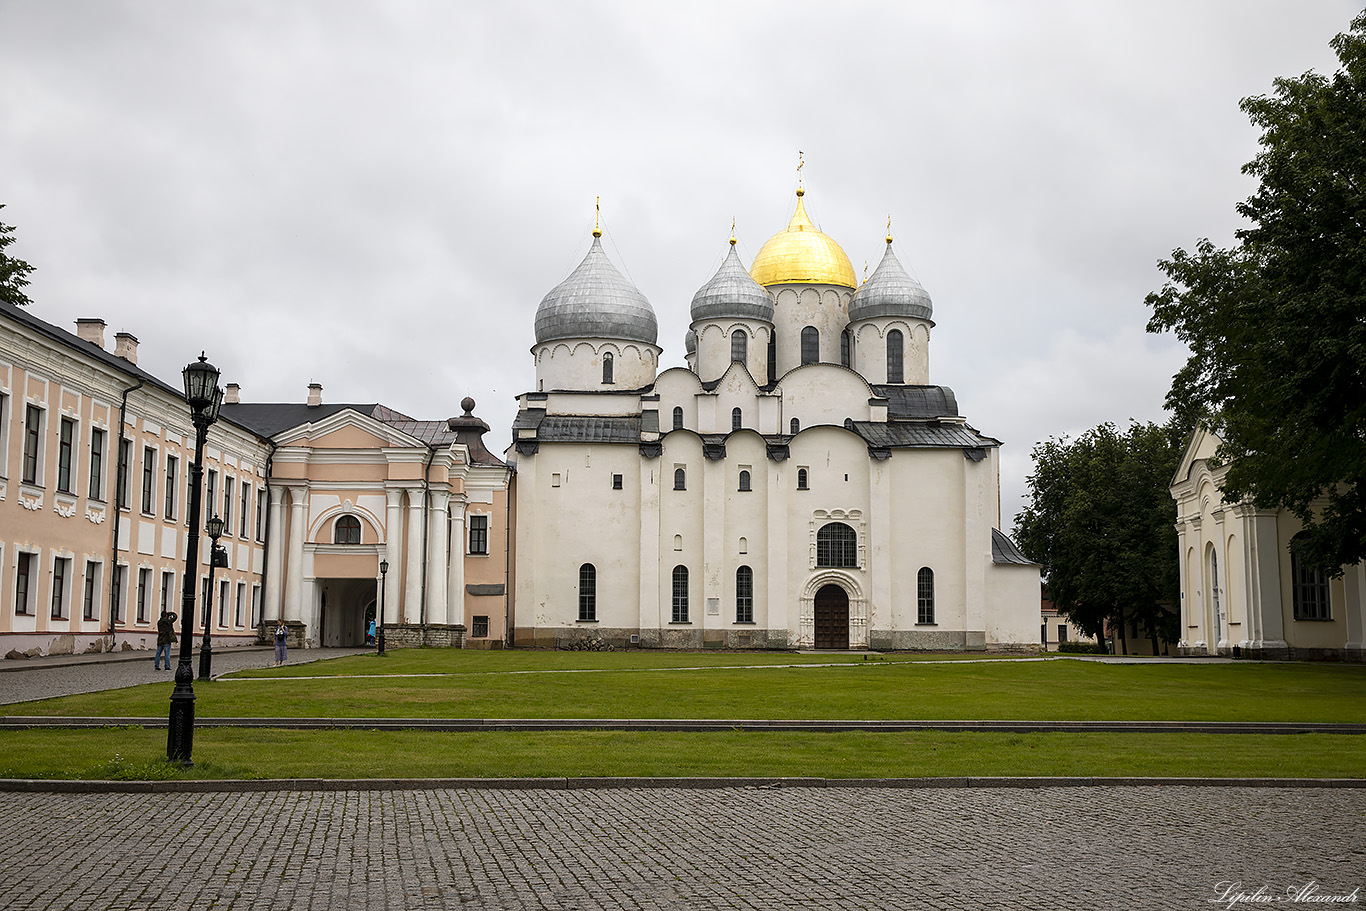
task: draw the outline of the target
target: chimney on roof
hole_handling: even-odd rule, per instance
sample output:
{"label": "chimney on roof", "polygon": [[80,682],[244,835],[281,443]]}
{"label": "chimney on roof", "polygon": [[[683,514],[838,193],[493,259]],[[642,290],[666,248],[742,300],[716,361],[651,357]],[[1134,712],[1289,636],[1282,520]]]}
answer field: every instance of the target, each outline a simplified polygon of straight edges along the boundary
{"label": "chimney on roof", "polygon": [[226,386],[223,404],[240,404],[240,386],[236,383],[228,383]]}
{"label": "chimney on roof", "polygon": [[129,332],[117,332],[115,338],[114,355],[124,359],[134,365],[137,364],[138,339]]}
{"label": "chimney on roof", "polygon": [[308,392],[307,405],[310,407],[316,407],[322,405],[322,385],[318,383],[310,383],[308,386]]}
{"label": "chimney on roof", "polygon": [[103,349],[105,344],[104,335],[106,324],[102,319],[94,318],[76,319],[77,335],[80,339],[96,345]]}

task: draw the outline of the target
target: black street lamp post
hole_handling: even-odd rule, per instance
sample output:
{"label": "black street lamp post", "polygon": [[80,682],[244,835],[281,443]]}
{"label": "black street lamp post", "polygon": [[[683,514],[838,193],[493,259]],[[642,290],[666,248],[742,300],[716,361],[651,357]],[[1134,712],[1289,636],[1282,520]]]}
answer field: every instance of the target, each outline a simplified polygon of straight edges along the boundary
{"label": "black street lamp post", "polygon": [[198,586],[199,532],[203,468],[203,453],[208,429],[217,419],[223,393],[217,385],[220,372],[201,355],[198,361],[189,365],[183,370],[184,392],[196,433],[194,459],[190,467],[190,494],[186,559],[181,617],[181,645],[168,723],[167,759],[187,767],[191,765],[194,717],[193,671],[191,663],[195,593]]}
{"label": "black street lamp post", "polygon": [[388,560],[381,560],[379,567],[381,574],[381,595],[377,631],[377,653],[380,657],[385,655],[385,640],[384,623],[385,599],[387,584],[387,572],[389,568]]}
{"label": "black street lamp post", "polygon": [[218,541],[222,536],[225,522],[216,514],[206,521],[206,530],[211,539],[208,581],[203,608],[203,636],[201,646],[199,669],[199,680],[211,680],[211,664],[212,650],[211,641],[212,609],[214,598],[214,569],[220,566],[227,568],[226,551],[219,548]]}

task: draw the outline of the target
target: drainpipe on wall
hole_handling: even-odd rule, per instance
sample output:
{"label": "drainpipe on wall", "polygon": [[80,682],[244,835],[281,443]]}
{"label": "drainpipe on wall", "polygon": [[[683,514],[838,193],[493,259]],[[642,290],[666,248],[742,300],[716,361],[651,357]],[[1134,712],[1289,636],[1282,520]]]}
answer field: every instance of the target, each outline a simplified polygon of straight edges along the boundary
{"label": "drainpipe on wall", "polygon": [[267,440],[271,447],[265,463],[265,501],[266,513],[263,523],[263,563],[260,578],[260,599],[258,603],[261,612],[257,629],[258,642],[266,642],[265,600],[269,565],[269,555],[271,531],[270,515],[271,489],[270,481],[273,468],[273,457],[279,446],[272,440]]}
{"label": "drainpipe on wall", "polygon": [[[129,394],[145,385],[140,379],[135,385],[123,390],[119,415],[117,443],[114,452],[115,481],[112,502],[114,515],[112,526],[112,560],[110,580],[109,639],[109,652],[113,652],[116,640],[116,625],[117,609],[115,580],[118,574],[119,535],[121,522],[121,510],[119,500],[119,477],[120,471],[119,460],[124,440],[124,430]],[[131,466],[124,467],[125,474]]]}
{"label": "drainpipe on wall", "polygon": [[430,501],[430,486],[429,477],[430,467],[436,453],[436,444],[429,444],[429,454],[424,469],[423,483],[424,487],[423,508],[423,522],[420,600],[420,613],[419,620],[424,633],[423,639],[425,644],[427,626],[426,607],[428,565],[429,559]]}
{"label": "drainpipe on wall", "polygon": [[504,634],[504,648],[511,648],[513,644],[513,637],[510,625],[511,565],[510,536],[510,512],[512,499],[510,487],[515,468],[507,467],[505,477],[505,566],[504,583],[505,611]]}

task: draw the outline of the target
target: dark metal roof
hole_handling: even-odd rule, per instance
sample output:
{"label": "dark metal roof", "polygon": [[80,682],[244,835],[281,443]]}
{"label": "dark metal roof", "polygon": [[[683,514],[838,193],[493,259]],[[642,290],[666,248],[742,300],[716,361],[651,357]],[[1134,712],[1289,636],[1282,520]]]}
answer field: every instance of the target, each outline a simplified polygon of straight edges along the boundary
{"label": "dark metal roof", "polygon": [[1037,565],[1033,561],[1029,560],[1009,538],[998,529],[992,528],[992,558],[994,564]]}
{"label": "dark metal roof", "polygon": [[221,405],[220,417],[227,417],[265,437],[272,437],[283,431],[322,419],[343,411],[350,410],[369,416],[379,406],[375,404],[358,404],[340,403],[311,406],[301,403],[241,403]]}
{"label": "dark metal roof", "polygon": [[598,416],[548,415],[540,422],[537,432],[538,441],[545,442],[639,443],[641,438],[641,421],[639,415],[602,417]]}
{"label": "dark metal roof", "polygon": [[888,419],[928,419],[946,416],[960,416],[955,395],[949,387],[929,385],[924,386],[906,385],[873,385],[872,388],[877,395],[888,399]]}
{"label": "dark metal roof", "polygon": [[851,422],[851,429],[865,439],[870,446],[894,448],[979,448],[1000,446],[999,441],[981,435],[969,426],[962,424],[895,422],[857,422]]}

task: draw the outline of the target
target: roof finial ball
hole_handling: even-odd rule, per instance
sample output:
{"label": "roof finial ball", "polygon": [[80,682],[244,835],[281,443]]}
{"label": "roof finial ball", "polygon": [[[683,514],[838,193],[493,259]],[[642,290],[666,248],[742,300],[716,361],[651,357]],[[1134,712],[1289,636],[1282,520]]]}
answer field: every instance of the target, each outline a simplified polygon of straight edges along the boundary
{"label": "roof finial ball", "polygon": [[889,214],[887,224],[887,233],[885,239],[886,243],[890,245],[893,241],[891,229],[891,217]]}
{"label": "roof finial ball", "polygon": [[476,404],[475,400],[471,396],[466,396],[461,400],[460,405],[464,412],[463,417],[471,417]]}
{"label": "roof finial ball", "polygon": [[595,226],[592,233],[595,238],[599,238],[603,235],[600,226],[600,196],[595,198]]}

